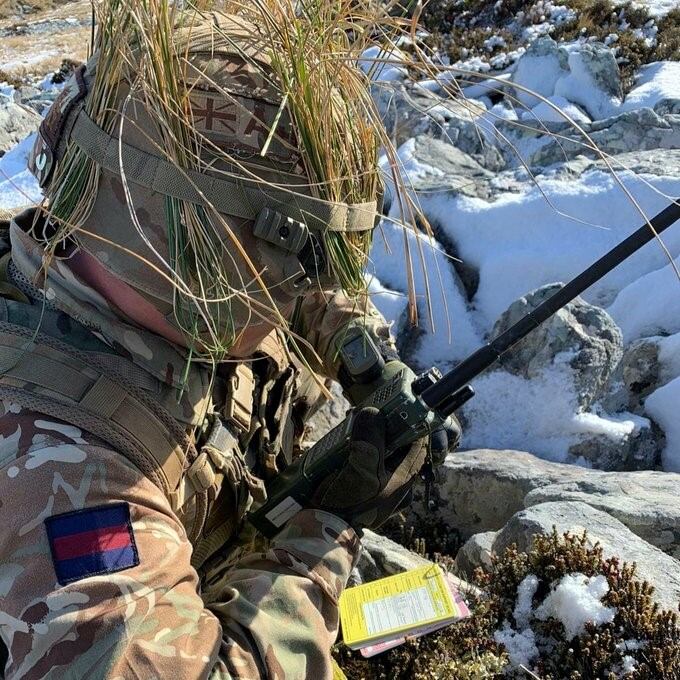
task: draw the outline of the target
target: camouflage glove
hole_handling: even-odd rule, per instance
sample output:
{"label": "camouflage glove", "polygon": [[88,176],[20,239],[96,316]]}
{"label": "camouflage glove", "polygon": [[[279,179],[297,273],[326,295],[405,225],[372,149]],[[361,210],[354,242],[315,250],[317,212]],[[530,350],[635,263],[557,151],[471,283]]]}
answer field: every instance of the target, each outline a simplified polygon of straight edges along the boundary
{"label": "camouflage glove", "polygon": [[353,428],[351,449],[346,464],[338,471],[329,476],[321,485],[312,500],[314,506],[340,516],[356,529],[378,527],[409,501],[411,489],[427,457],[427,447],[422,440],[400,450],[386,459],[386,424],[384,415],[372,407],[367,407],[358,412]]}

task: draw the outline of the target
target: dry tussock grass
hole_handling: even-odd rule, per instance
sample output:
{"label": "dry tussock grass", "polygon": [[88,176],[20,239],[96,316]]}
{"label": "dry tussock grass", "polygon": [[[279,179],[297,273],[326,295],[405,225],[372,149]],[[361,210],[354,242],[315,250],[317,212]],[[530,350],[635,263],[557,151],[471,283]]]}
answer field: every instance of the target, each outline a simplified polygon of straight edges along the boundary
{"label": "dry tussock grass", "polygon": [[0,27],[11,33],[0,40],[0,69],[3,79],[12,82],[24,80],[58,70],[64,58],[82,62],[86,58],[90,37],[90,30],[88,26],[69,27],[49,33],[26,33],[25,29],[30,27],[32,23],[73,17],[81,22],[90,16],[90,3],[86,0],[79,0],[75,2],[62,2],[58,0],[48,0],[28,3],[36,9],[34,13],[20,17],[16,9],[18,3],[14,0],[0,0]]}
{"label": "dry tussock grass", "polygon": [[60,32],[50,35],[48,40],[46,35],[26,36],[10,36],[0,40],[0,68],[6,80],[24,80],[58,70],[63,60],[67,58],[77,61],[84,61],[87,54],[87,46],[89,38],[89,29],[81,28],[76,30]]}

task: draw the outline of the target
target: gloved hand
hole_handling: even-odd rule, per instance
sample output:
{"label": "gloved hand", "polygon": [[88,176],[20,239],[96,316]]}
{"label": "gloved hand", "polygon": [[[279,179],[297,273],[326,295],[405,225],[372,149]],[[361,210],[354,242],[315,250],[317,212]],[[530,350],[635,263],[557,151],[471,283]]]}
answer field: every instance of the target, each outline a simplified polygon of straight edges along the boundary
{"label": "gloved hand", "polygon": [[[443,463],[448,453],[454,451],[457,447],[461,437],[461,425],[455,416],[450,416],[444,424],[430,435],[428,444],[431,456],[431,463],[436,467]],[[353,384],[346,386],[346,392],[353,404],[357,405],[391,379],[395,374],[404,369],[411,372],[409,367],[397,358],[392,357],[388,362],[383,370],[382,374],[371,382],[363,384]]]}
{"label": "gloved hand", "polygon": [[350,453],[344,466],[323,481],[312,500],[314,506],[340,516],[356,529],[367,528],[377,528],[407,502],[412,487],[427,456],[426,441],[421,440],[385,458],[386,440],[386,419],[376,408],[368,407],[359,411],[353,426]]}
{"label": "gloved hand", "polygon": [[455,451],[460,441],[462,430],[459,422],[455,415],[451,415],[441,427],[430,434],[429,443],[430,452],[434,466],[438,466],[443,463],[448,453]]}

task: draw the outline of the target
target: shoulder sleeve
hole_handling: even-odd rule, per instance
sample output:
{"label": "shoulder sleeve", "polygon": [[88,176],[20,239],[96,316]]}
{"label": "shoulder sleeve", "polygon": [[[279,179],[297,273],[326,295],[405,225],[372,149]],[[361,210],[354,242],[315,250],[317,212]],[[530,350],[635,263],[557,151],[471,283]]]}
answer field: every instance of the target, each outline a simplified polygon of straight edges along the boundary
{"label": "shoulder sleeve", "polygon": [[191,547],[183,528],[160,491],[120,454],[92,442],[80,430],[4,404],[0,410],[0,639],[9,653],[4,677],[15,679],[74,677],[128,678],[132,677],[207,678],[330,677],[330,648],[337,632],[337,601],[360,549],[357,537],[340,519],[309,510],[294,518],[266,552],[250,555],[224,574],[209,602],[199,594],[205,585],[191,566]]}

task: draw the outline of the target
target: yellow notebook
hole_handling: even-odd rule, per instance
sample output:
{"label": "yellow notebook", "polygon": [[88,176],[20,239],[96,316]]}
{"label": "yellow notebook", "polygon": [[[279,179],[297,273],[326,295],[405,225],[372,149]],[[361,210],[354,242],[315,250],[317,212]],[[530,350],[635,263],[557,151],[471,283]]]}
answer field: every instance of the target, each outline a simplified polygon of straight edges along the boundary
{"label": "yellow notebook", "polygon": [[463,614],[452,593],[443,571],[439,566],[433,564],[345,590],[340,599],[340,614],[344,643],[352,649],[358,649],[370,644],[386,641],[406,635],[417,635],[420,630],[432,628],[435,624],[438,628],[461,618]]}

